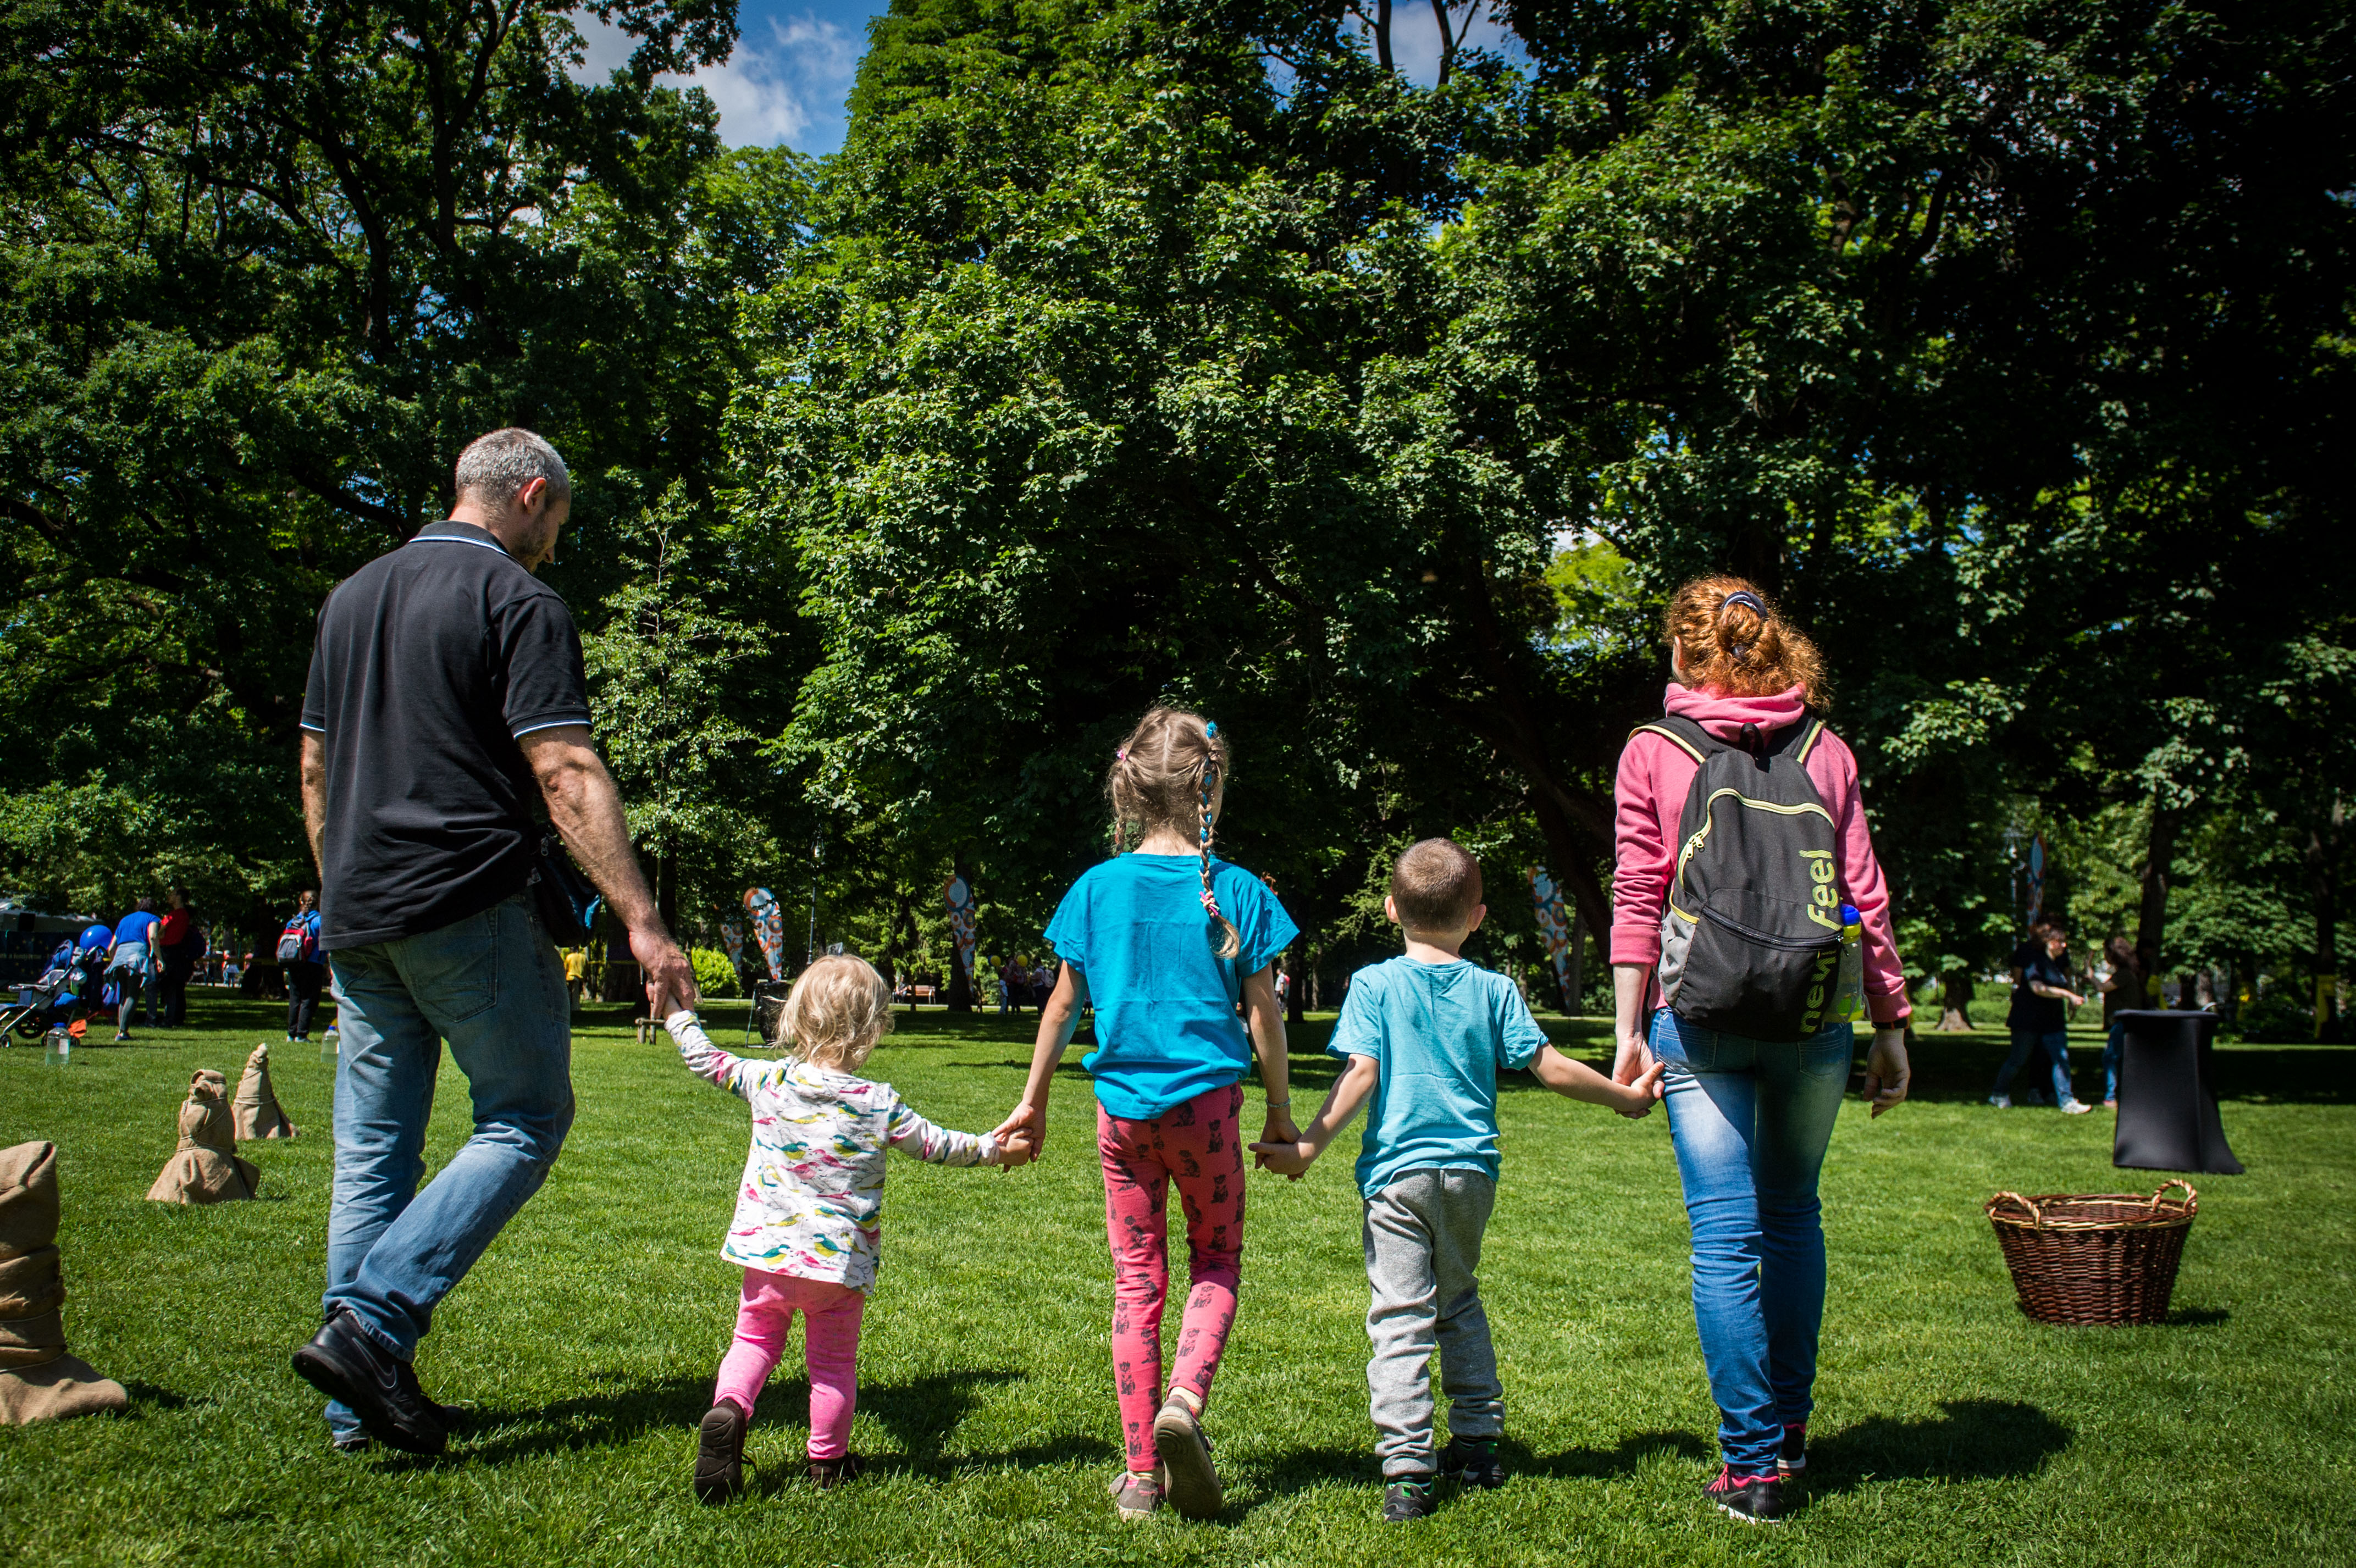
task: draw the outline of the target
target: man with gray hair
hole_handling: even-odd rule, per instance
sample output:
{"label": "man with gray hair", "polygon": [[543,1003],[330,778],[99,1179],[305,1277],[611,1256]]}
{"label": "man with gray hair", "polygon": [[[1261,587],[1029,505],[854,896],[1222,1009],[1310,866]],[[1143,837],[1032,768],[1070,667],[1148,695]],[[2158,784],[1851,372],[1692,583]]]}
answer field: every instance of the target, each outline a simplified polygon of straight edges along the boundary
{"label": "man with gray hair", "polygon": [[[553,553],[570,507],[569,476],[555,449],[531,432],[507,428],[477,439],[457,460],[453,513],[339,584],[322,609],[303,718],[301,779],[307,830],[322,878],[320,947],[331,961],[341,1039],[335,1094],[336,1176],[328,1225],[325,1328],[293,1357],[296,1371],[329,1396],[328,1425],[338,1450],[384,1444],[429,1456],[444,1448],[448,1412],[423,1394],[412,1363],[435,1308],[542,1181],[572,1124],[569,998],[559,957],[529,891],[541,845],[537,802],[624,925],[656,1017],[697,1001],[691,964],[665,928],[634,855],[619,794],[593,746],[580,642],[563,601],[532,575]],[[474,1134],[421,1193],[423,1148],[443,1042],[470,1084]]]}

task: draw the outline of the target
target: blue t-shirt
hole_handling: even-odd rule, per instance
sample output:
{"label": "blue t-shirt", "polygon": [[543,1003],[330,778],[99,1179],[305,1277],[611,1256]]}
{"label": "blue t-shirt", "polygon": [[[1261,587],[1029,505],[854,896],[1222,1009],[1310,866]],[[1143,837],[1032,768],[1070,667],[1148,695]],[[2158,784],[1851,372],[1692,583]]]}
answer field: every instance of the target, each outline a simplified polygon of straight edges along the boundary
{"label": "blue t-shirt", "polygon": [[1091,867],[1066,894],[1044,935],[1061,960],[1083,973],[1095,1012],[1098,1047],[1083,1059],[1104,1108],[1116,1117],[1152,1118],[1210,1090],[1238,1083],[1251,1061],[1247,1033],[1236,1010],[1243,980],[1266,967],[1296,936],[1297,926],[1257,876],[1215,857],[1212,863],[1213,890],[1222,912],[1237,927],[1241,944],[1235,959],[1215,956],[1220,933],[1203,908],[1198,858],[1131,852]]}
{"label": "blue t-shirt", "polygon": [[138,911],[127,915],[114,929],[114,943],[118,946],[134,943],[152,945],[155,940],[154,929],[161,923],[156,915],[144,911]]}
{"label": "blue t-shirt", "polygon": [[1464,961],[1429,965],[1403,955],[1357,972],[1353,977],[1327,1050],[1334,1057],[1372,1056],[1379,1067],[1355,1173],[1363,1195],[1371,1198],[1409,1170],[1424,1168],[1477,1169],[1495,1179],[1499,1173],[1496,1075],[1499,1067],[1526,1067],[1547,1041],[1518,991],[1507,977]]}

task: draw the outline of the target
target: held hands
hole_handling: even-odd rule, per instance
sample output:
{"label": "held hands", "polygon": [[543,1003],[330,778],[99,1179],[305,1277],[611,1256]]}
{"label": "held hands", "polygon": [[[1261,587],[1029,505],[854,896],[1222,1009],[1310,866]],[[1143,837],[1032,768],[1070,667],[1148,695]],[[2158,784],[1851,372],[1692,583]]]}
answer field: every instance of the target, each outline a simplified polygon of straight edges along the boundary
{"label": "held hands", "polygon": [[1028,1131],[1019,1127],[1011,1132],[998,1135],[998,1163],[1001,1169],[1013,1169],[1036,1158],[1036,1147]]}
{"label": "held hands", "polygon": [[1285,1109],[1270,1109],[1268,1114],[1261,1138],[1248,1146],[1255,1156],[1255,1166],[1299,1180],[1320,1152],[1318,1145],[1304,1139]]}
{"label": "held hands", "polygon": [[1905,1100],[1912,1076],[1903,1029],[1876,1029],[1869,1057],[1861,1093],[1871,1104],[1870,1116],[1876,1118]]}
{"label": "held hands", "polygon": [[[1002,1162],[1007,1168],[1042,1157],[1047,1127],[1044,1108],[1027,1101],[1020,1102],[1009,1116],[991,1134],[1010,1157]],[[1010,1157],[1017,1147],[1022,1150],[1021,1159]]]}
{"label": "held hands", "polygon": [[700,999],[691,963],[669,934],[659,926],[649,929],[631,929],[628,933],[629,947],[645,977],[645,991],[654,1018],[659,1021],[678,1010],[693,1010]]}
{"label": "held hands", "polygon": [[[1646,1065],[1633,1081],[1620,1085],[1620,1093],[1611,1104],[1611,1108],[1628,1119],[1642,1119],[1649,1115],[1654,1104],[1664,1093],[1661,1084],[1663,1066],[1644,1051]],[[1615,1082],[1619,1071],[1615,1065]]]}
{"label": "held hands", "polygon": [[[1663,1095],[1658,1064],[1641,1033],[1628,1032],[1620,1037],[1612,1076],[1613,1083],[1631,1087],[1644,1085],[1650,1098],[1657,1100]],[[1641,1115],[1644,1112],[1622,1113]]]}

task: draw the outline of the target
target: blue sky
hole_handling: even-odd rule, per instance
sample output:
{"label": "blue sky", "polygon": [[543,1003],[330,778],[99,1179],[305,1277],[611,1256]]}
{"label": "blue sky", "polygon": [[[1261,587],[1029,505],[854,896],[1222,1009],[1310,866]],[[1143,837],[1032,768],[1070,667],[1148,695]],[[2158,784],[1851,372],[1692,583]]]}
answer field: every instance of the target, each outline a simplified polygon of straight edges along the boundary
{"label": "blue sky", "polygon": [[[868,19],[885,9],[889,0],[740,0],[740,43],[729,61],[690,79],[710,92],[722,113],[721,133],[731,144],[784,144],[820,155],[839,149],[843,136],[845,99],[866,46]],[[1394,48],[1400,66],[1411,79],[1429,85],[1436,72],[1439,33],[1427,7],[1409,5],[1394,10]],[[583,15],[575,18],[589,46],[583,74],[601,78],[629,53],[627,38]],[[1483,16],[1468,41],[1474,46],[1497,48],[1508,38],[1494,21]]]}

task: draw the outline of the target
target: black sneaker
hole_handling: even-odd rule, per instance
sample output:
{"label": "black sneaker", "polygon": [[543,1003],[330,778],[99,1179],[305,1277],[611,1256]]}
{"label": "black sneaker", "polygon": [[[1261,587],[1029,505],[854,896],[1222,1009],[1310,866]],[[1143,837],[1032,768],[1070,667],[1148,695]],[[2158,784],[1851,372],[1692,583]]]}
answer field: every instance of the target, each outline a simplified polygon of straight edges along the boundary
{"label": "black sneaker", "polygon": [[863,1462],[856,1453],[848,1453],[836,1459],[812,1459],[808,1460],[808,1476],[812,1484],[821,1489],[830,1490],[842,1484],[859,1479],[864,1473]]}
{"label": "black sneaker", "polygon": [[1705,1487],[1705,1495],[1722,1511],[1746,1523],[1780,1523],[1785,1509],[1781,1480],[1775,1475],[1739,1475],[1723,1467],[1719,1476]]}
{"label": "black sneaker", "polygon": [[1439,1454],[1439,1476],[1467,1488],[1494,1489],[1505,1486],[1508,1476],[1497,1453],[1497,1438],[1464,1439],[1452,1437]]}
{"label": "black sneaker", "polygon": [[1387,1486],[1381,1514],[1386,1523],[1408,1522],[1429,1517],[1436,1509],[1436,1484],[1432,1474],[1393,1477]]}
{"label": "black sneaker", "polygon": [[1778,1461],[1779,1477],[1787,1479],[1806,1469],[1806,1424],[1784,1424]]}
{"label": "black sneaker", "polygon": [[743,1447],[746,1421],[744,1412],[733,1400],[721,1400],[703,1416],[699,1425],[699,1445],[691,1485],[698,1499],[707,1504],[721,1504],[743,1492]]}
{"label": "black sneaker", "polygon": [[352,1321],[348,1310],[339,1307],[311,1341],[293,1354],[293,1368],[316,1389],[353,1409],[369,1435],[400,1451],[428,1456],[440,1454],[446,1445],[446,1434],[430,1403],[415,1392],[413,1371],[380,1346]]}

